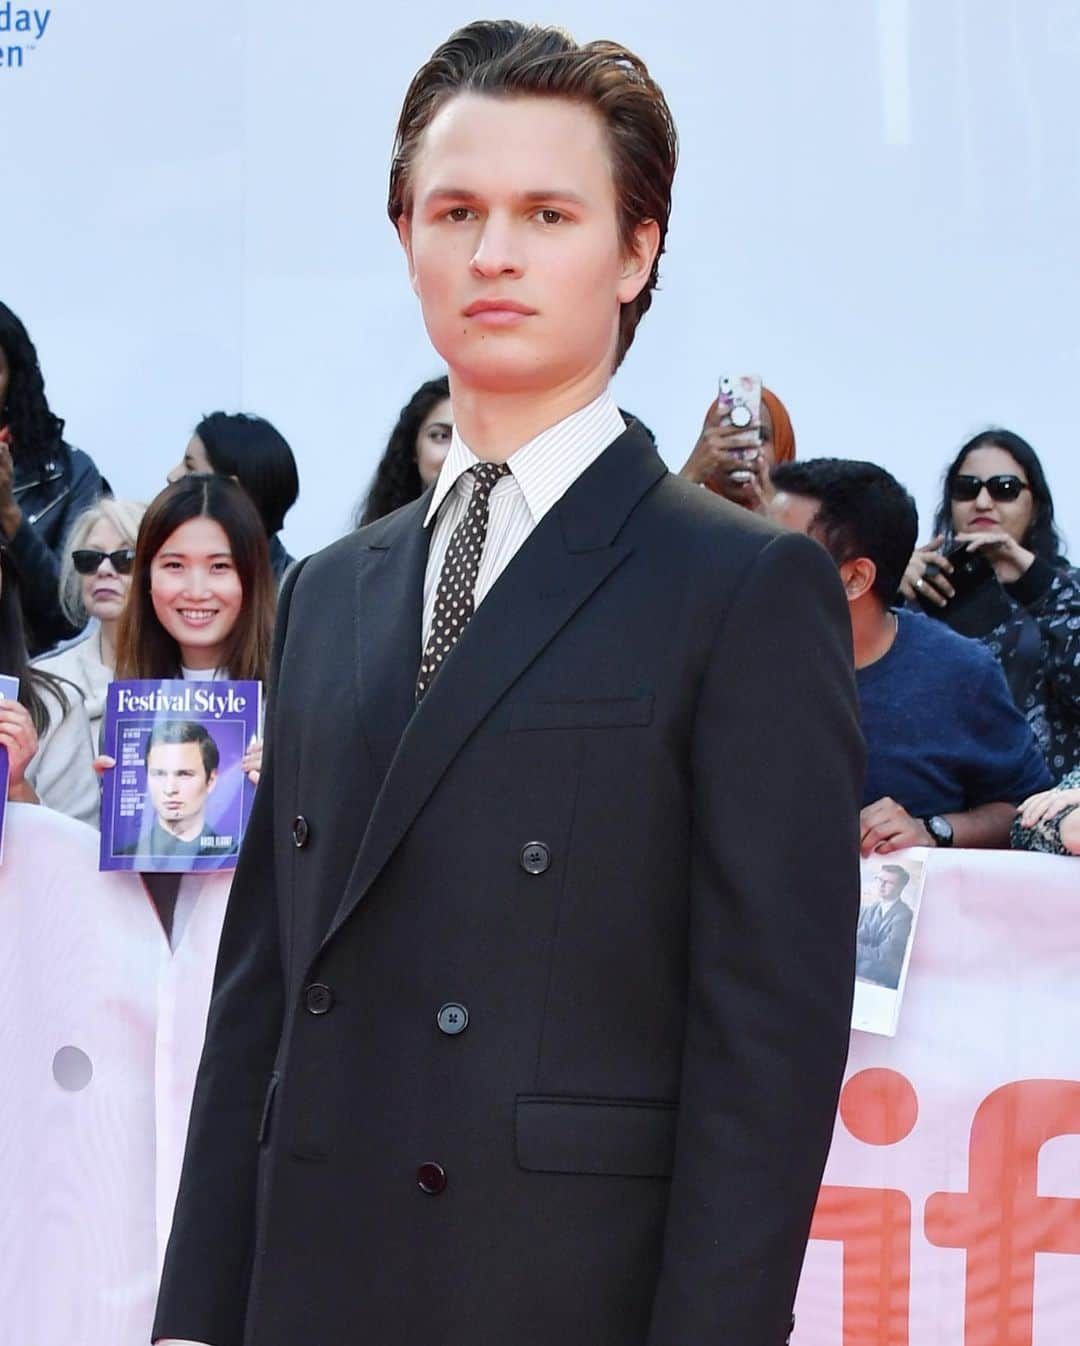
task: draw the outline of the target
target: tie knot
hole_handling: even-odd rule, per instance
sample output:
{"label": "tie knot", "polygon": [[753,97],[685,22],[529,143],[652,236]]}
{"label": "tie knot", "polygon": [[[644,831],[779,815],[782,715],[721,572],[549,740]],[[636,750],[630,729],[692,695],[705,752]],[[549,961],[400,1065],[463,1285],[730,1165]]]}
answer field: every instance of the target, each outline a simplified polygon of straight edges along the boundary
{"label": "tie knot", "polygon": [[487,497],[501,478],[509,474],[510,469],[507,465],[488,462],[480,462],[473,466],[470,470],[474,477],[475,483],[475,490],[480,491]]}

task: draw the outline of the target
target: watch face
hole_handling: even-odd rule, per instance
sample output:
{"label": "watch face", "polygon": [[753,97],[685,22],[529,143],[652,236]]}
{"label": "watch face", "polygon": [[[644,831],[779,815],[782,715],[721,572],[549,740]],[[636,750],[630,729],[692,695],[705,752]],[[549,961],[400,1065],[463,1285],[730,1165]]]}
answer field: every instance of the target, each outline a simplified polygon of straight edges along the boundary
{"label": "watch face", "polygon": [[954,835],[952,826],[943,816],[932,816],[927,821],[928,830],[939,844],[947,845],[951,844]]}

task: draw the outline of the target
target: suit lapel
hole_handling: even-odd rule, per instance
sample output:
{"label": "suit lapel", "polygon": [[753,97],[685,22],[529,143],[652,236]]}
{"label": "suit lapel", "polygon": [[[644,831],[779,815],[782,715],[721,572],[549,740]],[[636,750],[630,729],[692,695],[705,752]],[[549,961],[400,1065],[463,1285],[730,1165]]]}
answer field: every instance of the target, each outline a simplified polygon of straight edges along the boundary
{"label": "suit lapel", "polygon": [[424,583],[430,532],[422,526],[429,499],[429,493],[387,520],[385,527],[374,526],[358,557],[355,584],[356,689],[361,727],[374,761],[378,779],[384,779],[415,706],[414,687],[421,656],[421,625]]}
{"label": "suit lapel", "polygon": [[[340,905],[324,941],[324,947],[368,891],[457,754],[482,721],[553,638],[632,551],[615,540],[632,507],[667,471],[646,436],[633,427],[610,446],[537,526],[485,598],[419,707],[412,711],[416,673],[420,657],[419,610],[415,576],[377,580],[378,593],[365,595],[365,607],[390,601],[407,602],[406,589],[413,593],[410,621],[416,630],[407,669],[400,653],[384,650],[373,658],[371,690],[377,691],[378,704],[371,706],[366,683],[361,708],[366,722],[387,710],[398,724],[407,698],[406,723],[391,760]],[[402,551],[402,569],[415,569],[416,542],[407,542]],[[382,564],[394,571],[396,544]],[[401,619],[396,616],[383,619],[383,632]],[[422,561],[418,593],[423,587]],[[403,686],[389,685],[395,676]]]}

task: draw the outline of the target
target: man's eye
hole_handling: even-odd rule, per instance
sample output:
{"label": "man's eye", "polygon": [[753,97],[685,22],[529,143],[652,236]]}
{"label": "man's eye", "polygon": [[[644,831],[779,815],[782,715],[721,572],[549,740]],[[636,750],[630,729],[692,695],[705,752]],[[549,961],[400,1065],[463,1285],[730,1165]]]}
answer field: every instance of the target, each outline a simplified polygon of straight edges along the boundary
{"label": "man's eye", "polygon": [[454,222],[462,222],[466,221],[472,216],[471,209],[461,206],[450,209],[447,213],[447,218]]}
{"label": "man's eye", "polygon": [[552,208],[543,208],[538,213],[543,223],[548,224],[558,224],[563,220],[564,216],[560,211]]}

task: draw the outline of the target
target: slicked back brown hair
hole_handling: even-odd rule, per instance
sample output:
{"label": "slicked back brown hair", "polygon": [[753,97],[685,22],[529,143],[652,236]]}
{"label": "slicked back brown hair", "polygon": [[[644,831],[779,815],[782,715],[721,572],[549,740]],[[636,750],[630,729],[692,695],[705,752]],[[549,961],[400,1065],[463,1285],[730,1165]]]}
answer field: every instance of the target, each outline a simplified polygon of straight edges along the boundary
{"label": "slicked back brown hair", "polygon": [[388,211],[394,225],[412,209],[410,170],[423,134],[441,107],[457,94],[469,92],[499,97],[534,96],[563,98],[594,108],[606,128],[615,185],[620,239],[627,256],[632,253],[635,228],[648,220],[658,223],[660,244],[648,283],[635,300],[622,306],[615,363],[617,368],[631,343],[639,320],[650,306],[668,228],[672,187],[677,159],[677,135],[666,100],[641,59],[621,45],[603,40],[580,45],[560,29],[501,20],[474,22],[454,33],[417,72],[406,94],[398,124],[390,175]]}

